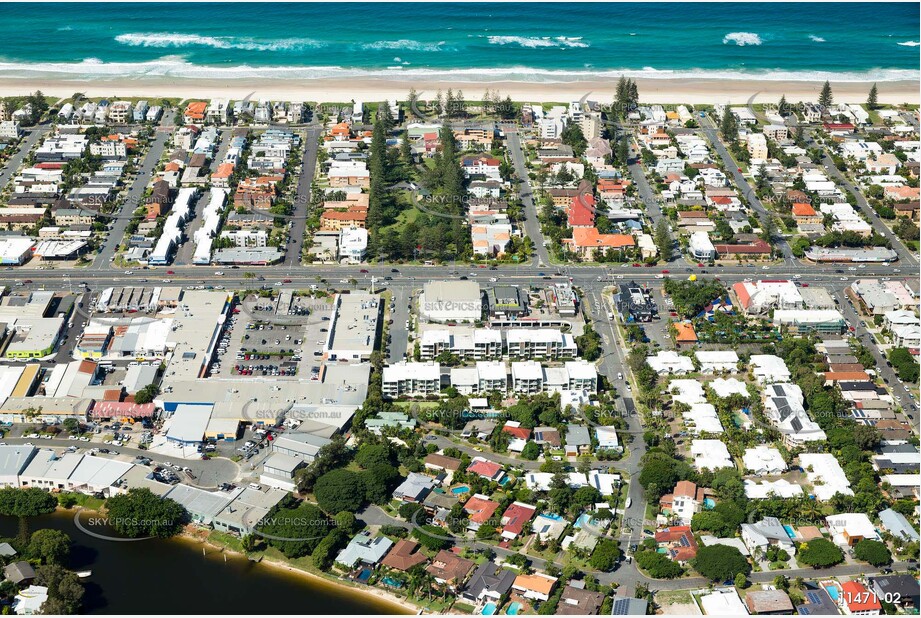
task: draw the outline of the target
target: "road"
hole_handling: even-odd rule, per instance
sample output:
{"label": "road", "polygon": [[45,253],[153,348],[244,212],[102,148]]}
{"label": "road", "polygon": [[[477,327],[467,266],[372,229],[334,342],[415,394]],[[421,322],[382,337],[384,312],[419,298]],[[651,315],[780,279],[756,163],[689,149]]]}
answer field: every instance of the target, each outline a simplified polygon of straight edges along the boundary
{"label": "road", "polygon": [[165,112],[147,151],[138,169],[137,176],[125,195],[122,206],[112,220],[112,227],[93,263],[89,270],[103,271],[110,267],[110,260],[115,254],[118,247],[124,239],[125,232],[134,212],[143,202],[145,192],[153,173],[163,153],[172,132],[172,115]]}
{"label": "road", "polygon": [[77,441],[54,439],[49,440],[5,437],[3,440],[7,445],[31,443],[38,448],[65,448],[73,446],[89,451],[92,447],[108,448],[122,455],[126,455],[130,457],[145,457],[150,459],[156,464],[173,464],[183,467],[189,467],[196,479],[192,480],[183,477],[183,483],[205,488],[216,488],[222,483],[236,481],[240,470],[237,464],[226,458],[212,458],[206,461],[186,459],[135,448],[124,446],[118,447],[105,445],[100,441],[87,443]]}
{"label": "road", "polygon": [[675,238],[670,222],[663,216],[658,198],[650,186],[639,156],[639,150],[631,143],[628,152],[629,161],[627,167],[632,180],[638,191],[645,211],[652,222],[651,226],[654,231],[659,220],[665,220],[668,225],[669,235],[673,242],[673,249],[671,262],[681,259],[680,251],[674,242]]}
{"label": "road", "polygon": [[903,264],[918,267],[918,260],[905,246],[901,241],[880,218],[864,197],[863,193],[834,165],[834,161],[825,148],[816,143],[813,137],[810,133],[807,137],[807,146],[811,148],[817,148],[821,149],[823,156],[822,164],[828,177],[832,179],[841,187],[855,197],[859,208],[863,213],[865,218],[872,226],[876,232],[890,241],[892,248],[896,253]]}
{"label": "road", "polygon": [[515,172],[520,181],[519,190],[525,218],[523,226],[527,237],[533,242],[536,261],[533,263],[538,267],[551,265],[548,248],[544,244],[544,240],[540,227],[540,222],[536,206],[533,199],[534,194],[530,182],[518,131],[507,131],[505,134],[507,139],[508,151],[510,155]]}
{"label": "road", "polygon": [[309,215],[307,211],[310,206],[311,194],[311,188],[314,178],[317,160],[317,154],[322,126],[309,126],[307,130],[301,171],[297,183],[296,193],[294,201],[295,210],[294,217],[291,221],[291,227],[289,235],[290,240],[283,264],[289,268],[300,264],[303,245],[304,245],[307,219]]}
{"label": "road", "polygon": [[41,138],[42,139],[50,130],[52,125],[40,125],[26,130],[28,133],[20,144],[18,149],[2,167],[0,170],[0,190],[6,187],[9,182],[18,171],[24,160]]}
{"label": "road", "polygon": [[[584,572],[595,577],[600,584],[608,585],[617,581],[620,585],[618,589],[619,595],[626,586],[632,591],[639,582],[645,585],[652,591],[669,590],[690,590],[707,587],[712,583],[704,577],[687,577],[670,580],[654,579],[641,573],[634,562],[621,561],[613,572],[604,572],[588,569]],[[782,574],[791,580],[797,578],[812,579],[843,577],[859,575],[870,576],[880,574],[879,570],[867,564],[853,564],[821,569],[804,568],[783,570]],[[379,526],[389,525],[410,529],[413,524],[391,516],[384,512],[380,507],[372,505],[357,513],[355,517],[366,526],[370,525]],[[498,546],[454,536],[456,542],[460,545],[493,552],[500,557],[506,558],[523,552],[516,550],[505,549]],[[752,572],[748,577],[752,582],[762,584],[773,583],[774,578],[782,571]],[[560,570],[565,566],[562,561],[551,561],[527,555],[532,567],[538,570],[544,570],[552,564]],[[889,566],[895,571],[906,571],[910,566],[905,562],[896,562]],[[450,532],[445,532],[445,536],[450,536]]]}
{"label": "road", "polygon": [[[750,185],[731,154],[719,138],[713,120],[709,116],[701,120],[702,131],[718,154],[725,168],[736,185],[742,192],[746,200],[762,221],[774,217],[763,205]],[[795,264],[799,263],[793,255],[792,250],[786,240],[778,237],[773,240],[773,244],[781,250],[785,261]]]}

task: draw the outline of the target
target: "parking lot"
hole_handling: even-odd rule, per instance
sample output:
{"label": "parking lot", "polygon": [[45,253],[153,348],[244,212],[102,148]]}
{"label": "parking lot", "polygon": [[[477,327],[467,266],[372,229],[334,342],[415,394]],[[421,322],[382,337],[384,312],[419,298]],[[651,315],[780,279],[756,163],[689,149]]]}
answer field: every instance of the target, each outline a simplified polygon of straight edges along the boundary
{"label": "parking lot", "polygon": [[324,299],[282,294],[274,297],[250,296],[242,301],[230,318],[227,328],[219,343],[216,362],[211,369],[211,375],[222,377],[252,377],[303,378],[311,369],[310,364],[322,359],[325,342],[329,328],[328,302]]}

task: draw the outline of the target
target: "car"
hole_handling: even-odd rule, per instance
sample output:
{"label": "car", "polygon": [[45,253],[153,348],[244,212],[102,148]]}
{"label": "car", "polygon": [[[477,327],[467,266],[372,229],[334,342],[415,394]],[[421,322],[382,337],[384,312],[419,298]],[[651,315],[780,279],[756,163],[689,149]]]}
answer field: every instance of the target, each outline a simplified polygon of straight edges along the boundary
{"label": "car", "polygon": [[167,278],[162,280],[163,283],[171,283],[172,281],[172,280]]}
{"label": "car", "polygon": [[217,276],[223,276],[224,274],[224,272],[222,271],[216,271],[214,274]]}
{"label": "car", "polygon": [[698,263],[695,265],[699,268],[703,268],[704,266],[704,264],[702,263]]}
{"label": "car", "polygon": [[664,269],[660,271],[662,272],[660,273],[665,274],[670,274],[670,270],[666,269]]}
{"label": "car", "polygon": [[168,275],[175,275],[175,272],[172,270],[167,270],[166,273]]}
{"label": "car", "polygon": [[846,277],[840,277],[840,281],[848,281],[848,278]]}
{"label": "car", "polygon": [[367,269],[360,269],[360,273],[363,274],[368,274],[369,272],[369,270]]}
{"label": "car", "polygon": [[468,281],[468,277],[466,276],[462,276],[458,279],[466,281],[467,279]]}
{"label": "car", "polygon": [[31,284],[34,282],[30,279],[26,279],[22,281],[24,282],[22,283],[27,284]]}
{"label": "car", "polygon": [[283,283],[292,283],[292,280],[289,278],[285,278],[284,280],[283,278]]}
{"label": "car", "polygon": [[738,167],[737,170],[740,173],[742,173],[743,169],[742,171],[742,168]]}

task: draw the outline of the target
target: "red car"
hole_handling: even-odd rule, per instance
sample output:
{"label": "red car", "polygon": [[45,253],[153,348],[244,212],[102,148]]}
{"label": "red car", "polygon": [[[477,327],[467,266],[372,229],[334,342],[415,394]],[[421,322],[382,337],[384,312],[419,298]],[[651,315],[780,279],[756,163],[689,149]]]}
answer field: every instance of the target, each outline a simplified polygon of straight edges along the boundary
{"label": "red car", "polygon": [[665,269],[660,272],[663,274],[669,274],[670,272],[669,270]]}
{"label": "red car", "polygon": [[290,283],[293,281],[289,278],[285,278],[284,280],[283,278],[283,283]]}
{"label": "red car", "polygon": [[360,273],[365,274],[370,272],[366,269],[362,269],[361,268]]}
{"label": "red car", "polygon": [[703,268],[704,266],[704,264],[702,263],[698,263],[697,266],[699,268]]}
{"label": "red car", "polygon": [[168,275],[174,275],[175,273],[175,272],[171,270],[167,270],[166,273]]}
{"label": "red car", "polygon": [[632,266],[635,267],[641,267],[641,264],[637,263],[633,263]]}

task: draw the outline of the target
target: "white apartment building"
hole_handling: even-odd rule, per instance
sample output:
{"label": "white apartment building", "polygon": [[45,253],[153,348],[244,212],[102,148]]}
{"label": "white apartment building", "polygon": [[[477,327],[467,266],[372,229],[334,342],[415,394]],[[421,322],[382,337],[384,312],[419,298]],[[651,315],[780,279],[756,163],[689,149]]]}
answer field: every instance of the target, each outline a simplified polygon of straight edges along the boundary
{"label": "white apartment building", "polygon": [[441,371],[439,363],[427,363],[407,362],[403,361],[399,363],[385,367],[382,376],[382,393],[385,398],[396,398],[402,396],[426,396],[440,393]]}
{"label": "white apartment building", "polygon": [[554,329],[509,329],[506,334],[508,353],[511,358],[526,359],[547,359],[551,360],[576,358],[577,348],[573,336]]}
{"label": "white apartment building", "polygon": [[422,360],[432,360],[443,352],[448,352],[463,360],[481,360],[501,358],[503,350],[501,331],[488,329],[449,330],[428,330],[423,333],[420,342],[420,351]]}

